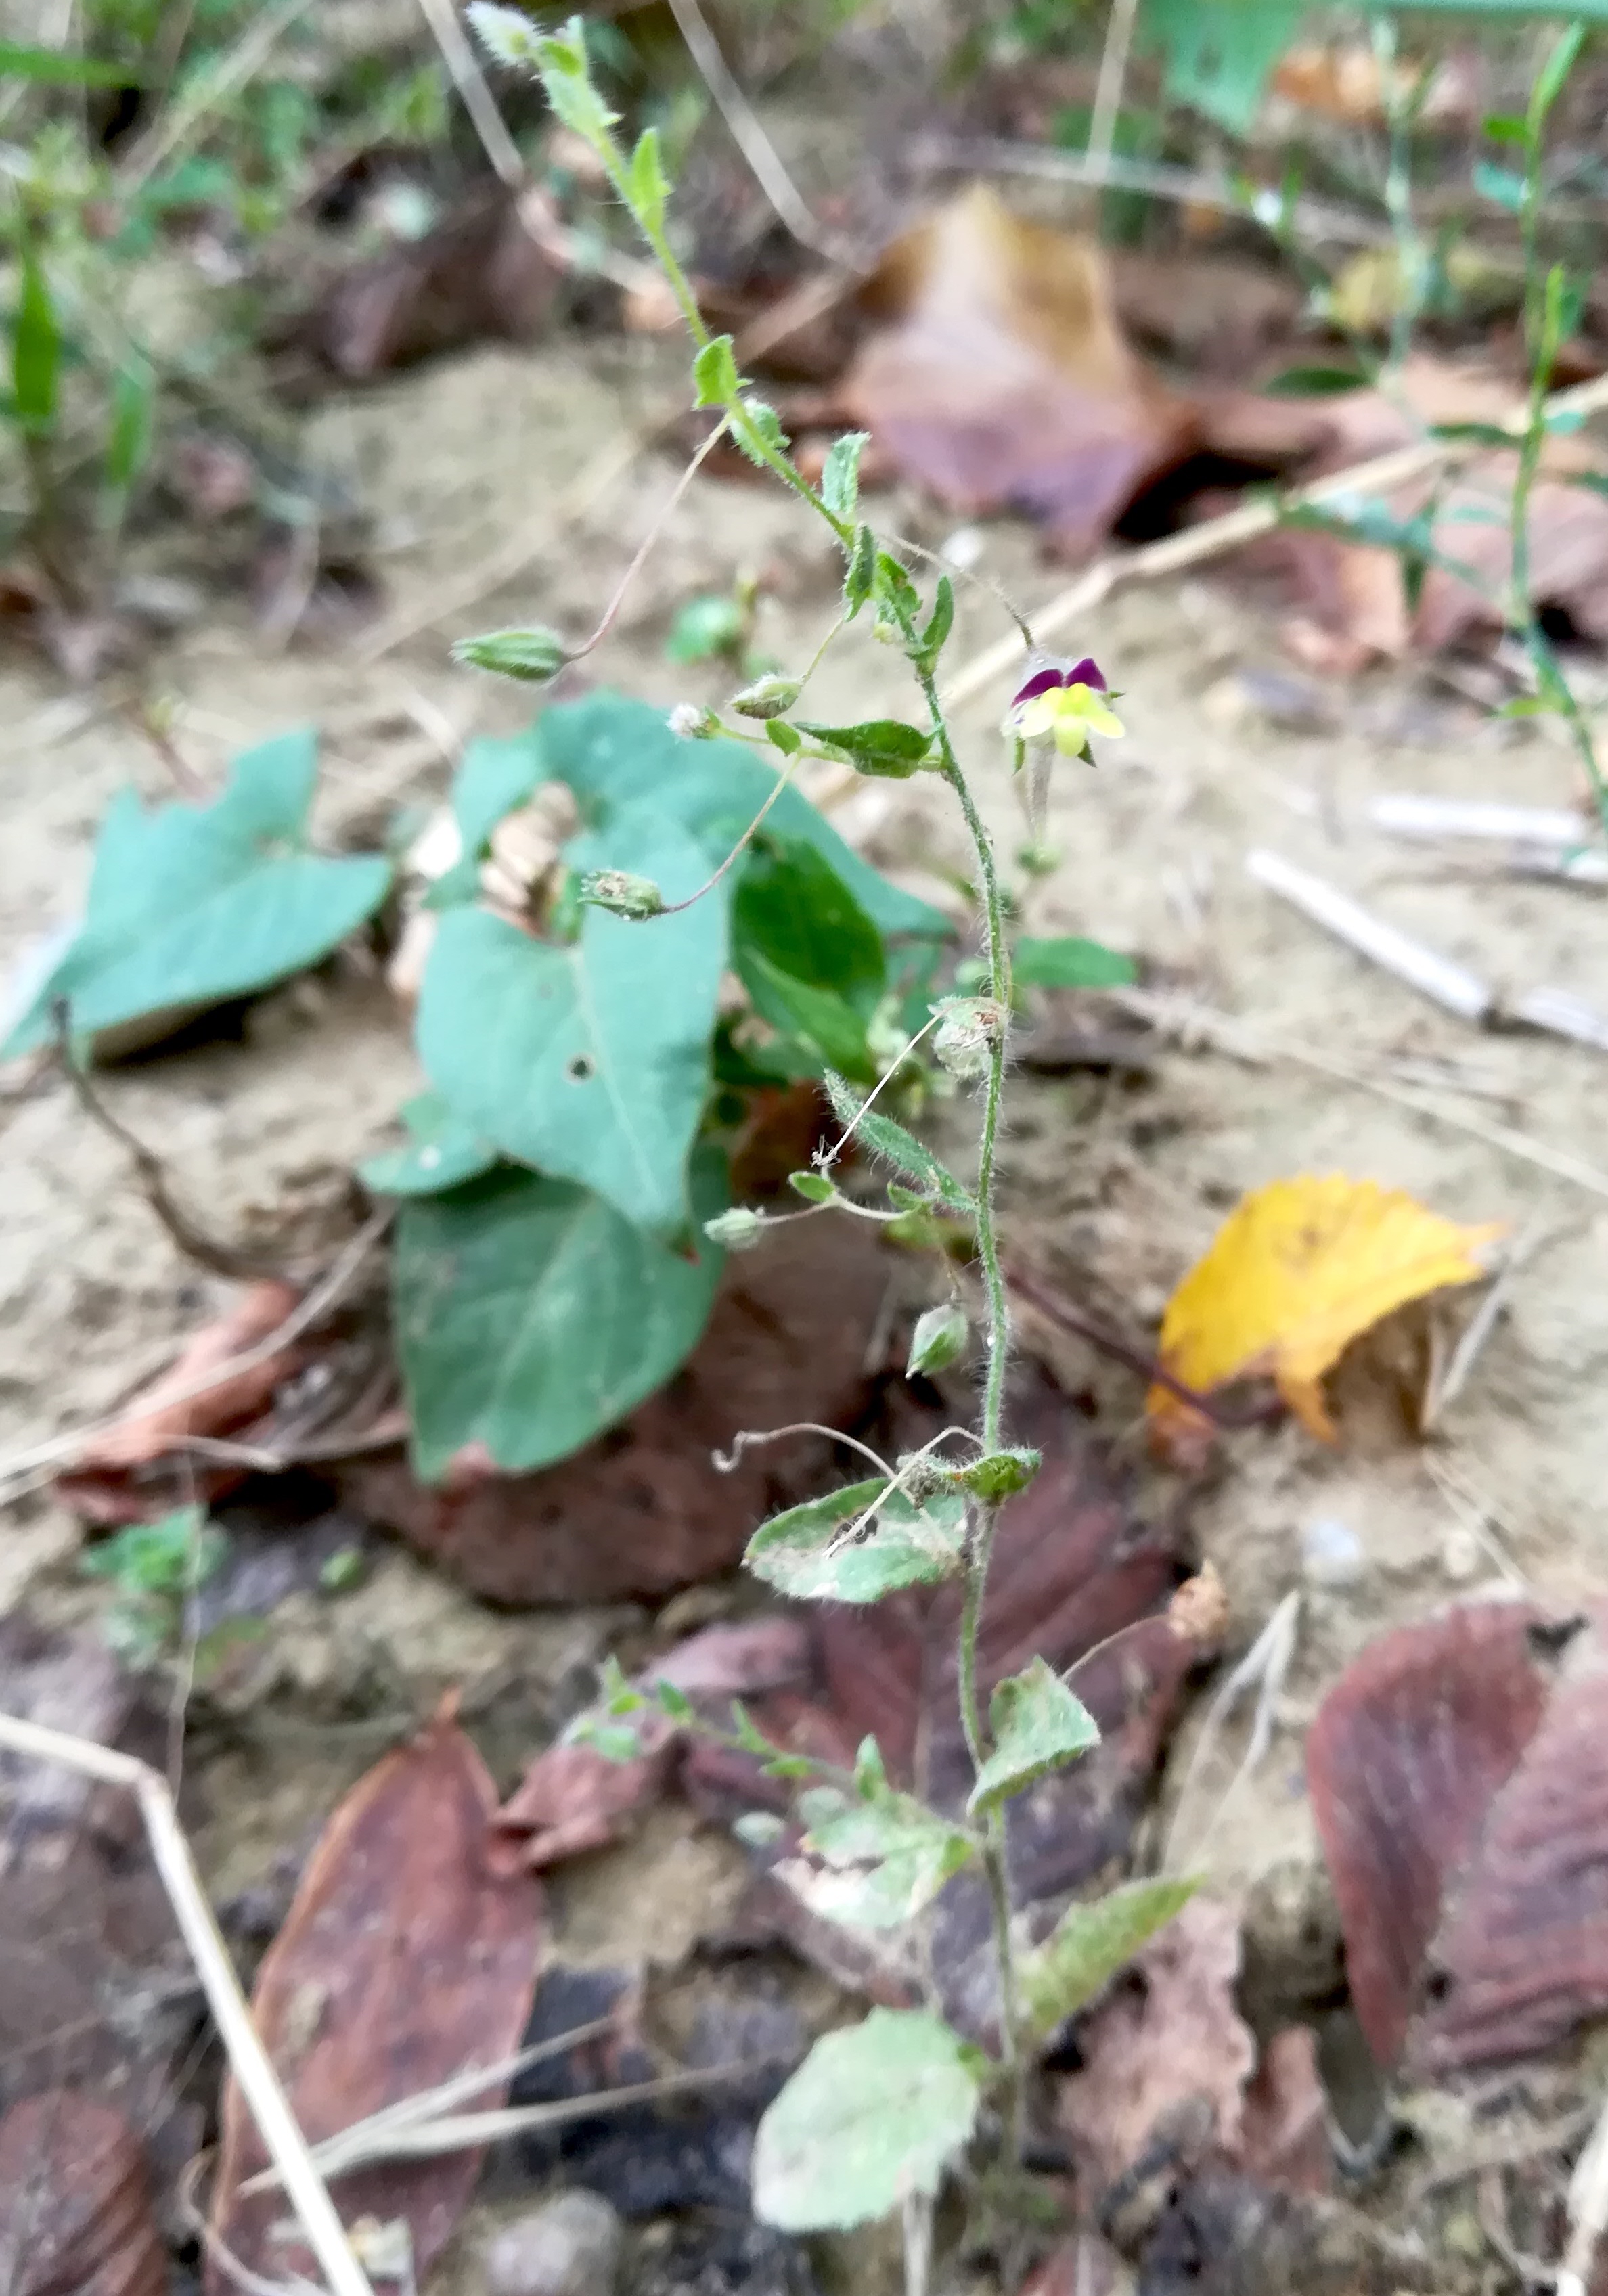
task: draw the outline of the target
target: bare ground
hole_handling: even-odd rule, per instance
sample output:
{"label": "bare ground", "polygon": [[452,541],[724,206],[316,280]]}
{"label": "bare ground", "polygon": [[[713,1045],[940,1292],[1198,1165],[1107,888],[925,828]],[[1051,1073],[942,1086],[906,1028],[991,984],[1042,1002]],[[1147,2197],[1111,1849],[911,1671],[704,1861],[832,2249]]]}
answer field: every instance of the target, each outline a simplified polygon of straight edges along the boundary
{"label": "bare ground", "polygon": [[[1140,1336],[1238,1194],[1275,1176],[1336,1169],[1404,1188],[1456,1219],[1505,1219],[1532,1245],[1497,1330],[1431,1446],[1414,1435],[1403,1385],[1421,1335],[1400,1331],[1341,1371],[1333,1450],[1291,1425],[1234,1436],[1197,1503],[1200,1545],[1224,1578],[1242,1650],[1290,1590],[1302,1592],[1299,1646],[1260,1771],[1217,1810],[1240,1738],[1205,1767],[1183,1818],[1217,1889],[1251,1891],[1253,1941],[1292,1955],[1321,1888],[1301,1771],[1301,1726],[1337,1669],[1374,1635],[1491,1577],[1571,1598],[1608,1583],[1599,1496],[1608,1479],[1608,1183],[1563,1179],[1480,1130],[1499,1125],[1591,1166],[1604,1056],[1546,1037],[1478,1034],[1360,962],[1246,880],[1245,849],[1271,845],[1509,988],[1553,982],[1608,1006],[1608,929],[1598,897],[1448,868],[1369,830],[1366,800],[1399,788],[1555,805],[1576,794],[1570,758],[1536,728],[1494,726],[1423,671],[1378,676],[1314,710],[1266,682],[1279,663],[1272,623],[1225,586],[1135,593],[1077,635],[1125,693],[1129,739],[1054,776],[1048,825],[1060,865],[1023,894],[1029,929],[1083,931],[1143,956],[1158,982],[1243,1024],[1267,1056],[1235,1058],[1199,1031],[1161,1044],[1146,1078],[1016,1079],[1004,1168],[1013,1242],[1065,1290]],[[674,474],[650,456],[558,526],[553,500],[655,406],[669,371],[654,348],[567,345],[536,355],[484,351],[327,411],[320,447],[378,522],[393,630],[424,625],[377,659],[267,653],[226,611],[192,628],[160,665],[185,749],[203,769],[285,724],[313,718],[326,728],[325,825],[334,833],[446,788],[437,735],[517,723],[519,698],[451,668],[445,641],[458,631],[528,618],[586,627]],[[102,1413],[205,1313],[206,1292],[129,1188],[119,1158],[54,1082],[21,1091],[5,1110],[0,1427],[8,1451]],[[108,1095],[220,1227],[268,1233],[289,1200],[316,1217],[414,1081],[406,1026],[379,982],[346,963],[258,1007],[243,1038],[153,1060],[112,1077]],[[329,1715],[381,1644],[415,1711],[458,1680],[512,1768],[518,1738],[637,1613],[497,1618],[399,1554],[342,1606],[295,1596],[270,1628],[279,1688]],[[10,665],[2,678],[12,737],[0,951],[7,961],[75,908],[99,811],[127,775],[157,790],[161,768],[117,717],[68,702],[45,673]],[[592,667],[597,678],[664,701],[706,692],[702,674],[668,668],[660,643],[677,601],[752,567],[772,585],[760,638],[779,657],[802,658],[832,614],[831,562],[786,504],[753,487],[699,486]],[[629,1848],[562,1879],[555,1913],[570,1950],[619,1960],[689,1943],[730,1883],[726,1846],[665,1817]],[[273,1734],[218,1758],[205,1857],[221,1890],[256,1879],[373,1751]],[[935,786],[872,785],[840,804],[840,824],[880,862],[930,890],[964,852]],[[0,1551],[0,1598],[73,1611],[92,1599],[70,1582],[71,1525],[35,1496]],[[905,707],[898,661],[851,638],[823,672],[820,717],[842,720]],[[994,693],[962,712],[958,729],[1005,851],[1021,840]],[[1021,531],[989,529],[980,565],[1030,603],[1054,584]],[[1066,1377],[1095,1387],[1136,1448],[1139,1386],[1074,1341],[1061,1342]],[[1351,1583],[1325,1587],[1303,1570],[1303,1534],[1317,1521],[1343,1522],[1361,1549]],[[520,578],[455,608],[461,583],[521,537],[531,554]],[[956,658],[998,635],[997,610],[967,593]],[[933,543],[948,529],[919,503],[882,504],[888,524]],[[1366,1081],[1338,1082],[1301,1058],[1337,1062]]]}

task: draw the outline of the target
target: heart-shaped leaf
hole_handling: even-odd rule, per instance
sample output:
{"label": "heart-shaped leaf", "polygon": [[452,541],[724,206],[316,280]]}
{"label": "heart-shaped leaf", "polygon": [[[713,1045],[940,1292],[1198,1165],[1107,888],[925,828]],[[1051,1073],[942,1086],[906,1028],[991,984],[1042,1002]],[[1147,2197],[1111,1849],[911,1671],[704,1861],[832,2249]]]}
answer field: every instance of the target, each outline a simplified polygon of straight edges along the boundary
{"label": "heart-shaped leaf", "polygon": [[[712,1302],[722,1256],[706,1242],[694,1262],[646,1236],[597,1196],[567,1182],[505,1169],[405,1207],[398,1222],[392,1276],[397,1347],[413,1420],[414,1465],[423,1479],[437,1478],[464,1447],[479,1443],[504,1470],[524,1472],[563,1457],[622,1417],[671,1374],[698,1342]],[[699,1210],[713,1216],[723,1198],[722,1174],[712,1152],[694,1160],[693,1189]]]}
{"label": "heart-shaped leaf", "polygon": [[131,790],[115,799],[101,825],[84,924],[0,1052],[10,1058],[46,1040],[56,1001],[67,1000],[74,1032],[90,1037],[148,1014],[205,1007],[266,988],[323,958],[379,907],[390,882],[390,865],[380,857],[330,857],[306,849],[306,824],[317,768],[314,735],[304,732],[285,734],[235,758],[224,793],[204,808],[176,800],[148,810]]}
{"label": "heart-shaped leaf", "polygon": [[[432,1081],[464,1122],[508,1154],[539,1170],[584,1184],[640,1226],[666,1234],[686,1220],[685,1164],[710,1083],[710,1039],[727,942],[728,889],[722,882],[682,913],[634,922],[587,906],[573,943],[542,942],[481,908],[455,908],[443,915],[426,969],[416,1025],[419,1054]],[[570,845],[566,857],[578,872],[608,865],[652,878],[670,902],[694,893],[709,876],[702,851],[676,822],[638,809]]]}
{"label": "heart-shaped leaf", "polygon": [[498,1151],[465,1125],[439,1095],[426,1091],[411,1098],[398,1111],[400,1122],[410,1136],[406,1146],[369,1158],[358,1166],[358,1177],[373,1194],[423,1195],[440,1193],[492,1168],[498,1160]]}

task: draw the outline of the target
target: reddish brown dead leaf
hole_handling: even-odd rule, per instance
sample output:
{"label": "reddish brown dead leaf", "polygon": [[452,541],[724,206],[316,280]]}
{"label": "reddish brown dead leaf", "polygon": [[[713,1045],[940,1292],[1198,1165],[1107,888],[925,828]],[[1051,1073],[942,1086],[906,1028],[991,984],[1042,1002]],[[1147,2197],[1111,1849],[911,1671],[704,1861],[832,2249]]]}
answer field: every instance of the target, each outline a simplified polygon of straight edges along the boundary
{"label": "reddish brown dead leaf", "polygon": [[[662,1715],[645,1714],[635,1720],[639,1758],[619,1763],[585,1745],[554,1745],[537,1759],[498,1816],[501,1827],[529,1837],[523,1846],[524,1861],[533,1871],[604,1845],[618,1835],[624,1820],[659,1795],[676,1756],[680,1734]],[[802,1620],[767,1616],[734,1626],[715,1626],[693,1636],[643,1670],[641,1687],[666,1680],[695,1702],[718,1706],[735,1697],[751,1697],[807,1677],[810,1669],[810,1640]]]}
{"label": "reddish brown dead leaf", "polygon": [[1180,458],[1194,435],[1194,415],[1134,357],[1115,320],[1104,258],[1096,242],[1016,218],[989,189],[977,185],[949,202],[888,250],[866,296],[881,324],[859,351],[842,384],[843,404],[903,472],[965,514],[1013,507],[1039,520],[1063,550],[1083,553],[1099,542],[1145,480]]}
{"label": "reddish brown dead leaf", "polygon": [[1058,2083],[1055,2115],[1095,2192],[1107,2190],[1137,2165],[1159,2141],[1174,2144],[1184,2157],[1201,2157],[1210,2147],[1232,2152],[1241,2141],[1244,2092],[1255,2062],[1255,2045],[1234,2002],[1241,1948],[1239,1917],[1234,1907],[1196,1897],[1148,1944],[1079,2025],[1082,2069]]}
{"label": "reddish brown dead leaf", "polygon": [[224,1435],[242,1426],[271,1402],[276,1387],[305,1360],[305,1349],[292,1343],[250,1368],[214,1380],[212,1375],[234,1358],[251,1350],[276,1332],[297,1305],[298,1294],[291,1285],[276,1280],[265,1280],[249,1285],[228,1309],[191,1338],[171,1366],[124,1406],[117,1427],[86,1443],[78,1460],[82,1472],[113,1473],[148,1464],[192,1434]]}
{"label": "reddish brown dead leaf", "polygon": [[1492,1799],[1477,1855],[1451,1896],[1445,1917],[1429,1949],[1422,2008],[1407,2036],[1407,2060],[1414,2073],[1432,2078],[1464,2067],[1534,2055],[1558,2044],[1578,2027],[1608,2011],[1608,1645],[1601,1611],[1569,1644],[1544,1715],[1515,1767]]}
{"label": "reddish brown dead leaf", "polygon": [[1333,2189],[1334,2178],[1326,2099],[1317,2064],[1316,2033],[1308,2026],[1289,2026],[1271,2035],[1243,2095],[1239,2137],[1232,2157],[1262,2185],[1311,2194],[1326,2194]]}
{"label": "reddish brown dead leaf", "polygon": [[1447,2257],[1431,2251],[1420,2237],[1398,2238],[1376,2224],[1372,2214],[1341,2202],[1268,2185],[1214,2159],[1177,2184],[1143,2256],[1137,2296],[1410,2296],[1410,2292],[1448,2290]]}
{"label": "reddish brown dead leaf", "polygon": [[[305,2134],[316,2143],[466,2068],[496,2062],[517,2048],[533,1999],[540,1940],[539,1885],[513,1865],[492,1829],[496,1790],[472,1743],[445,1711],[414,1742],[385,1757],[350,1792],[333,1813],[255,1986],[252,2013]],[[334,2181],[334,2197],[348,2225],[365,2216],[408,2226],[414,2269],[422,2278],[443,2246],[479,2176],[481,2152],[361,2168]],[[273,2190],[242,2197],[239,2187],[267,2163],[244,2099],[231,2079],[226,2086],[212,2227],[241,2264],[272,2279],[316,2275],[316,2266],[296,2235],[275,2233],[286,2215],[283,2195]],[[229,2276],[214,2261],[207,2272],[210,2296],[231,2296]],[[500,2103],[506,2082],[476,2100],[483,2107]]]}
{"label": "reddish brown dead leaf", "polygon": [[1308,1773],[1314,1813],[1339,1904],[1353,2005],[1376,2061],[1388,2068],[1399,2055],[1424,1966],[1451,1886],[1474,1854],[1494,1797],[1514,1772],[1540,1721],[1550,1685],[1531,1639],[1546,1613],[1529,1603],[1464,1604],[1376,1640],[1352,1663],[1325,1698],[1308,1735]]}
{"label": "reddish brown dead leaf", "polygon": [[1078,2233],[1061,2244],[1033,2272],[1022,2285],[1021,2296],[1128,2296],[1133,2286],[1132,2276],[1119,2252],[1093,2233]]}
{"label": "reddish brown dead leaf", "polygon": [[138,2144],[119,2112],[80,2093],[55,2088],[21,2101],[0,2120],[0,2284],[10,2296],[165,2296],[169,2276],[168,2254],[154,2219],[145,2165]]}
{"label": "reddish brown dead leaf", "polygon": [[733,1261],[701,1346],[677,1376],[624,1423],[570,1459],[534,1475],[503,1476],[469,1461],[449,1488],[419,1486],[403,1460],[357,1461],[340,1470],[340,1493],[359,1512],[403,1535],[480,1595],[505,1603],[589,1602],[660,1595],[734,1566],[758,1522],[816,1487],[830,1455],[808,1439],[751,1453],[730,1476],[715,1470],[710,1453],[729,1448],[736,1432],[802,1420],[852,1428],[868,1409],[875,1387],[861,1367],[884,1298],[890,1262],[849,1232],[856,1223],[819,1221],[781,1230],[759,1252]]}
{"label": "reddish brown dead leaf", "polygon": [[500,193],[447,217],[417,241],[401,242],[340,275],[295,330],[295,345],[337,376],[359,381],[480,340],[530,341],[542,331],[560,274],[521,221],[517,201]]}

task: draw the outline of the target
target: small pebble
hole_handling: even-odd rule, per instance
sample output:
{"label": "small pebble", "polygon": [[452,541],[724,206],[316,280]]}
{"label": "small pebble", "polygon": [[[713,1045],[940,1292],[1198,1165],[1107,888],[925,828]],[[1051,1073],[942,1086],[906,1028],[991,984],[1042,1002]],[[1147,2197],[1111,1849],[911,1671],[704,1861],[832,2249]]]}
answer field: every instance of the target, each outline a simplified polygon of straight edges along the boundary
{"label": "small pebble", "polygon": [[563,2194],[500,2227],[488,2241],[481,2253],[488,2296],[612,2296],[620,2261],[623,2226],[617,2213],[605,2199],[578,2188]]}
{"label": "small pebble", "polygon": [[1341,1518],[1322,1515],[1311,1517],[1303,1527],[1300,1537],[1302,1574],[1309,1585],[1333,1588],[1354,1586],[1366,1575],[1367,1562],[1366,1551],[1357,1534]]}

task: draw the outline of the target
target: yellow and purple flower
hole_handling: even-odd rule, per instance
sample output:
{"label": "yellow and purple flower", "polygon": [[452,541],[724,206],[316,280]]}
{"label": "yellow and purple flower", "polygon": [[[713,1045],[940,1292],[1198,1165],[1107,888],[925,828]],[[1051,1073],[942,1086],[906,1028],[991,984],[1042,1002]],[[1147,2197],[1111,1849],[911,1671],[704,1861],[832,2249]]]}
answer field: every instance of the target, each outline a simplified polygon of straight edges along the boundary
{"label": "yellow and purple flower", "polygon": [[1126,730],[1109,705],[1109,690],[1104,677],[1091,657],[1075,662],[1036,654],[1030,662],[1029,673],[1013,698],[1003,729],[1010,739],[1026,741],[1048,734],[1064,756],[1088,758],[1090,734],[1121,739]]}

